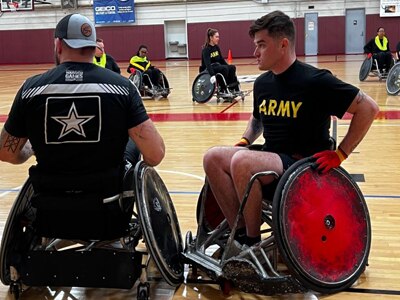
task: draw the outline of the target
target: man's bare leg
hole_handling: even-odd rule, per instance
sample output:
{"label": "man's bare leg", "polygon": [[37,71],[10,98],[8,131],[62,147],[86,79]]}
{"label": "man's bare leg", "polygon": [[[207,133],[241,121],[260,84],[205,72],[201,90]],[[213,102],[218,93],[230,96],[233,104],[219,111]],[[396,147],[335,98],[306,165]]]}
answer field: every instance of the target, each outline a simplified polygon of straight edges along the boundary
{"label": "man's bare leg", "polygon": [[[231,161],[231,169],[232,179],[235,184],[238,199],[242,202],[248,183],[253,175],[259,172],[266,171],[274,171],[279,175],[281,175],[283,171],[282,161],[278,155],[274,153],[259,151],[242,151],[234,154]],[[262,204],[262,185],[271,183],[274,179],[273,177],[264,177],[254,183],[249,195],[244,211],[244,216],[248,237],[258,237],[260,234],[261,216]]]}
{"label": "man's bare leg", "polygon": [[[236,191],[235,186],[230,173],[231,159],[236,152],[247,152],[247,148],[237,147],[214,147],[207,151],[203,159],[203,166],[211,188],[216,200],[228,222],[229,226],[232,228],[235,222],[240,203]],[[239,227],[244,227],[244,222],[242,221],[239,225]]]}

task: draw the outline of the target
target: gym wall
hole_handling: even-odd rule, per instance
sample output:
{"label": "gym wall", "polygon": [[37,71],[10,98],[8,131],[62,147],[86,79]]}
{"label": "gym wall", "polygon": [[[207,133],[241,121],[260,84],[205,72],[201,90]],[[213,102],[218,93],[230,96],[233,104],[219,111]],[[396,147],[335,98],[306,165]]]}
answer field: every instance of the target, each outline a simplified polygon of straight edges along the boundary
{"label": "gym wall", "polygon": [[[144,43],[149,47],[151,60],[166,60],[166,48],[168,44],[165,35],[165,22],[173,20],[185,20],[186,24],[187,44],[187,59],[199,59],[201,54],[201,47],[204,43],[206,29],[210,27],[218,29],[220,33],[220,45],[224,55],[231,49],[235,58],[252,57],[254,49],[253,41],[248,37],[248,28],[253,20],[269,12],[279,9],[291,16],[296,24],[297,34],[297,55],[304,55],[304,13],[318,12],[318,54],[345,54],[345,19],[346,9],[359,8],[364,8],[366,15],[366,40],[375,36],[377,26],[384,26],[394,49],[397,42],[397,37],[400,37],[400,30],[397,17],[389,18],[379,18],[379,0],[364,1],[358,0],[349,1],[343,0],[290,1],[270,0],[266,3],[256,0],[219,1],[207,0],[135,0],[135,7],[136,23],[122,26],[108,25],[96,26],[98,37],[104,38],[106,51],[110,54],[119,62],[129,61],[130,57],[135,54],[139,45]],[[0,64],[53,63],[53,37],[54,29],[58,21],[67,14],[77,12],[85,15],[93,20],[93,9],[89,0],[79,0],[78,10],[68,9],[61,10],[60,0],[48,0],[51,4],[45,4],[35,5],[35,10],[27,12],[4,12],[0,17]],[[122,63],[121,68],[125,67]]]}

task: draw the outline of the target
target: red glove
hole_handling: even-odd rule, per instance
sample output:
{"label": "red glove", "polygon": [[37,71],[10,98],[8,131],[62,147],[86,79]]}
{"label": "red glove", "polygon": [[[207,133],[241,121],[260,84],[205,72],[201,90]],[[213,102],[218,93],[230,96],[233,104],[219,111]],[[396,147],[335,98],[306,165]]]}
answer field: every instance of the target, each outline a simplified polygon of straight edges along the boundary
{"label": "red glove", "polygon": [[369,59],[371,58],[373,54],[372,53],[368,53],[367,56],[368,60]]}
{"label": "red glove", "polygon": [[331,150],[327,150],[314,154],[312,157],[316,159],[317,169],[318,170],[323,174],[327,172],[332,168],[336,168],[339,167],[342,162],[348,157],[346,153],[339,147],[336,151]]}
{"label": "red glove", "polygon": [[245,137],[242,137],[239,142],[234,145],[236,148],[236,146],[245,147],[249,145],[250,145],[250,144],[249,140]]}
{"label": "red glove", "polygon": [[132,67],[130,69],[130,73],[133,74],[137,73],[136,72],[136,69]]}

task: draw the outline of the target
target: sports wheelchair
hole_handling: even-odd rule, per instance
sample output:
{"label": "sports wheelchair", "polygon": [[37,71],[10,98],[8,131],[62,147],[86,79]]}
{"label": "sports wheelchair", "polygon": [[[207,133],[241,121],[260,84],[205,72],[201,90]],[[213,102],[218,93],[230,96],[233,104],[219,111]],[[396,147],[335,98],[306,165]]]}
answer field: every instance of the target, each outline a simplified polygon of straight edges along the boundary
{"label": "sports wheelchair", "polygon": [[[5,226],[0,248],[0,278],[3,284],[10,285],[10,291],[17,299],[25,286],[58,286],[93,287],[131,289],[140,276],[140,281],[137,288],[137,299],[149,299],[149,285],[146,271],[151,258],[167,283],[175,287],[182,282],[184,266],[181,262],[182,240],[179,225],[174,207],[164,184],[154,169],[140,160],[135,167],[127,163],[123,179],[123,188],[120,194],[107,198],[101,198],[77,194],[55,195],[38,193],[31,175],[23,186],[12,207]],[[136,246],[143,237],[148,251]]]}
{"label": "sports wheelchair", "polygon": [[373,56],[369,58],[367,56],[360,67],[359,75],[359,79],[360,81],[364,81],[368,76],[374,77],[378,77],[380,82],[388,77],[388,73],[395,63],[395,60],[392,56],[392,62],[389,68],[389,70],[385,70],[385,72],[381,72],[381,68],[378,67],[378,64],[377,59]]}
{"label": "sports wheelchair", "polygon": [[392,95],[396,95],[399,93],[400,89],[400,63],[398,62],[390,69],[386,82],[386,89],[388,94]]}
{"label": "sports wheelchair", "polygon": [[[219,104],[220,100],[232,102],[235,98],[240,97],[244,101],[245,97],[252,91],[240,91],[240,84],[233,86],[226,85],[226,81],[223,75],[219,73],[216,74],[216,81],[213,85],[210,81],[211,76],[206,69],[197,75],[193,83],[192,88],[192,98],[193,102],[204,103],[208,102],[211,98],[215,95]],[[226,87],[227,92],[223,92],[223,87]]]}
{"label": "sports wheelchair", "polygon": [[[292,293],[304,293],[310,290],[325,294],[339,292],[351,286],[366,268],[371,242],[371,228],[368,209],[362,194],[350,175],[342,167],[331,169],[327,174],[320,174],[315,168],[314,158],[305,158],[292,165],[279,180],[276,173],[271,171],[261,172],[254,175],[249,182],[234,226],[230,229],[207,183],[203,187],[199,198],[197,211],[198,225],[196,237],[187,231],[184,255],[196,274],[198,267],[214,280],[219,281],[226,294],[231,282],[244,292],[270,295]],[[243,246],[234,240],[237,224],[242,215],[253,183],[262,176],[271,176],[275,178],[276,188],[271,197],[263,199],[262,220],[265,222],[262,227],[262,241],[251,247]]]}
{"label": "sports wheelchair", "polygon": [[136,69],[134,73],[130,74],[129,78],[135,85],[138,89],[142,97],[148,97],[154,99],[167,98],[171,91],[168,81],[164,73],[160,71],[160,81],[158,85],[152,82],[149,75],[140,71]]}

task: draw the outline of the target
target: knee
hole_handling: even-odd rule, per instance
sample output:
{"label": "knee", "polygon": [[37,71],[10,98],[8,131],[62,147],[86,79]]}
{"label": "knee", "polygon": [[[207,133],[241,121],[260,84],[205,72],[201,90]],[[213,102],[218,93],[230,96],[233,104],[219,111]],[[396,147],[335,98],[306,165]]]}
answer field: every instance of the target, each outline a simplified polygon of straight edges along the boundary
{"label": "knee", "polygon": [[217,168],[222,158],[221,153],[224,151],[221,151],[219,147],[212,147],[214,148],[210,148],[205,154],[203,158],[203,167],[206,174]]}
{"label": "knee", "polygon": [[246,178],[250,176],[253,163],[251,161],[248,157],[247,154],[248,151],[237,151],[233,156],[231,160],[230,167],[230,172],[233,178],[235,179]]}

